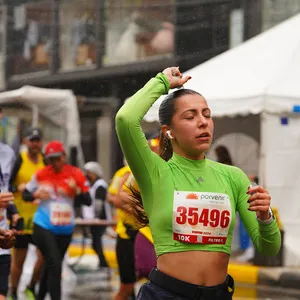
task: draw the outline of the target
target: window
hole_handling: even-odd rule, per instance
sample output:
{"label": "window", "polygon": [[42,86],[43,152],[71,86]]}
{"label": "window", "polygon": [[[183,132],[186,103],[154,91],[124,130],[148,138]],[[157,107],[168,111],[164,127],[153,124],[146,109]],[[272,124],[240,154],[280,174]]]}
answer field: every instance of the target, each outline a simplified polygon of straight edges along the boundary
{"label": "window", "polygon": [[163,1],[159,0],[107,0],[105,7],[105,45],[106,51],[103,63],[105,65],[120,64],[152,59],[159,58],[172,55],[174,46],[174,13],[173,0],[167,0]]}
{"label": "window", "polygon": [[4,87],[5,83],[4,75],[6,74],[4,73],[5,67],[5,45],[6,47],[5,40],[5,35],[6,17],[6,13],[5,6],[4,6],[0,4],[0,89],[1,91]]}
{"label": "window", "polygon": [[264,31],[269,29],[274,26],[299,13],[300,11],[300,1],[294,0],[263,0],[262,3],[262,30]]}
{"label": "window", "polygon": [[2,55],[5,51],[5,19],[5,7],[0,5],[0,52]]}
{"label": "window", "polygon": [[14,75],[45,70],[49,69],[51,46],[51,31],[52,9],[51,1],[42,1],[38,2],[30,3],[14,7],[14,21],[13,38],[9,39],[10,44],[9,47],[13,55],[12,62],[13,69],[12,72]]}
{"label": "window", "polygon": [[93,66],[96,61],[96,48],[95,44],[96,38],[96,25],[96,0],[84,0],[86,1],[78,0],[62,0],[60,6],[60,44],[61,66],[63,70],[70,70],[75,68]]}

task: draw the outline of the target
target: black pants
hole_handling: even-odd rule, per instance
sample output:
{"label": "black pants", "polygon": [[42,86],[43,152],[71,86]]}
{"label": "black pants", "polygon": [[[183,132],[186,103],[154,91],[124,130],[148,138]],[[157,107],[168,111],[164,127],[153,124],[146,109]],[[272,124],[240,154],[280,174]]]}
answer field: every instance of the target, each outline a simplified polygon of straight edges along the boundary
{"label": "black pants", "polygon": [[117,237],[116,250],[116,254],[118,263],[120,278],[121,283],[126,284],[132,284],[136,282],[135,264],[134,249],[134,238],[126,239],[124,239],[119,236]]}
{"label": "black pants", "polygon": [[33,239],[36,245],[43,255],[45,260],[45,264],[44,264],[40,282],[40,286],[38,294],[38,300],[44,300],[48,290],[51,300],[61,300],[61,282],[62,264],[64,256],[71,241],[72,235],[55,235],[51,232],[41,227],[34,223],[33,235]]}
{"label": "black pants", "polygon": [[108,264],[105,257],[103,252],[102,239],[103,234],[105,233],[106,227],[102,226],[92,226],[91,225],[90,230],[92,237],[92,246],[96,253],[97,253],[99,260],[99,267],[108,267]]}
{"label": "black pants", "polygon": [[11,260],[11,256],[9,255],[0,255],[0,295],[6,296],[8,291],[8,281],[10,273]]}
{"label": "black pants", "polygon": [[225,282],[216,286],[210,287],[200,286],[188,283],[171,277],[165,274],[154,268],[150,274],[150,281],[142,286],[137,297],[137,300],[167,300],[171,299],[178,300],[232,300],[232,297],[234,289],[234,283],[232,278],[229,274]]}

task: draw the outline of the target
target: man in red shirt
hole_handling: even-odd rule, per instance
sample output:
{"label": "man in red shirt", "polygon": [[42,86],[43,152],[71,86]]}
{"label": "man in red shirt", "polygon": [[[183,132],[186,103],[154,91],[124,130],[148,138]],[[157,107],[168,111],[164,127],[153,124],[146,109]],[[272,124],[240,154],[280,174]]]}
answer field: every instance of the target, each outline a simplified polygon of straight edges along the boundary
{"label": "man in red shirt", "polygon": [[82,171],[78,168],[70,165],[66,163],[66,153],[62,143],[58,141],[52,141],[45,147],[45,156],[49,163],[49,165],[38,171],[27,185],[22,197],[26,201],[32,201],[39,199],[40,203],[34,217],[33,240],[43,255],[45,260],[45,269],[41,277],[38,299],[44,299],[48,290],[51,300],[61,300],[61,282],[62,262],[66,251],[71,241],[73,231],[75,226],[74,213],[74,201],[75,197],[79,198],[84,205],[91,205],[91,199],[89,193],[89,184]]}

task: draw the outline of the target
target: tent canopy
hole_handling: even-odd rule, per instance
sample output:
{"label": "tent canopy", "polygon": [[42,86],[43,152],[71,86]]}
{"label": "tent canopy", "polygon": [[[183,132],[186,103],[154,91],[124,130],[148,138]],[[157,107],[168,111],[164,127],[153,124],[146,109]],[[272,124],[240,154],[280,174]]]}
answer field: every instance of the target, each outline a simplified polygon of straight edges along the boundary
{"label": "tent canopy", "polygon": [[[300,74],[300,13],[294,17],[234,48],[186,72],[186,74],[193,77],[184,87],[193,89],[199,92],[206,98],[214,116],[233,116],[238,114],[245,115],[250,113],[257,114],[263,111],[274,113],[287,113],[293,111],[293,106],[300,104],[300,86],[299,82]],[[148,113],[144,119],[150,122],[158,120],[157,112],[162,98],[156,102]]]}
{"label": "tent canopy", "polygon": [[76,98],[71,90],[48,89],[29,86],[24,86],[19,89],[0,93],[0,104],[10,104],[19,103],[34,109],[35,112],[44,116],[56,124],[64,128],[67,134],[67,138],[64,142],[66,147],[76,147],[80,150],[80,123]]}

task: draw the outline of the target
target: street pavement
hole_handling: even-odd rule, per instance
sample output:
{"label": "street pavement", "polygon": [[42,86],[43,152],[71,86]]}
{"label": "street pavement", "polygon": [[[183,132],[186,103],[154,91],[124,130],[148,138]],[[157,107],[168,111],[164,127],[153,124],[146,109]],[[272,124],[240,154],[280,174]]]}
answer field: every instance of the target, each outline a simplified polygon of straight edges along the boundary
{"label": "street pavement", "polygon": [[[64,263],[62,276],[63,284],[63,300],[79,300],[83,299],[96,300],[112,300],[114,295],[118,288],[119,284],[118,272],[115,266],[111,269],[111,277],[108,281],[106,272],[97,270],[98,262],[97,257],[92,254],[86,254],[79,260],[77,255],[73,257],[67,256]],[[285,288],[265,286],[253,285],[237,283],[234,297],[233,300],[255,300],[289,300],[300,299],[300,289],[296,290]],[[35,258],[35,252],[34,247],[31,247],[27,259],[26,259],[24,271],[21,279],[21,283],[19,291],[19,300],[26,300],[23,291],[30,279]],[[106,248],[110,249],[110,250],[114,248],[114,241],[109,239],[105,241]],[[136,293],[140,286],[144,282],[139,282],[136,286]],[[75,239],[72,243],[76,245],[80,243],[80,241]],[[48,296],[46,300],[50,299]]]}

